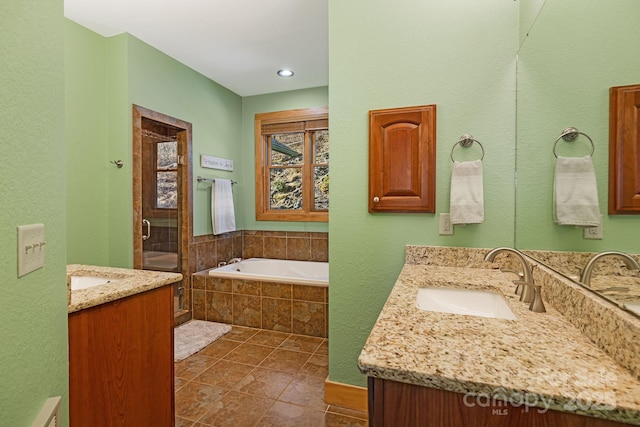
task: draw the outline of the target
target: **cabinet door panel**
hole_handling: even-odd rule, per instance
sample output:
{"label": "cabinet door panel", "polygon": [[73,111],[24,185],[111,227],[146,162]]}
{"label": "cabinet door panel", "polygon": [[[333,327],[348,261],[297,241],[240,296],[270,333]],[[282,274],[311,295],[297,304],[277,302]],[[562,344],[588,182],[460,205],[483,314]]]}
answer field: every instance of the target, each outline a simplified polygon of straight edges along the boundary
{"label": "cabinet door panel", "polygon": [[166,286],[83,310],[69,314],[69,401],[70,423],[71,427],[100,426],[141,426],[168,427],[174,424],[173,308],[173,286]]}
{"label": "cabinet door panel", "polygon": [[370,111],[369,194],[369,212],[435,212],[435,139],[436,105]]}
{"label": "cabinet door panel", "polygon": [[640,124],[638,118],[640,114],[640,85],[614,87],[610,89],[610,131],[609,154],[609,214],[640,214]]}

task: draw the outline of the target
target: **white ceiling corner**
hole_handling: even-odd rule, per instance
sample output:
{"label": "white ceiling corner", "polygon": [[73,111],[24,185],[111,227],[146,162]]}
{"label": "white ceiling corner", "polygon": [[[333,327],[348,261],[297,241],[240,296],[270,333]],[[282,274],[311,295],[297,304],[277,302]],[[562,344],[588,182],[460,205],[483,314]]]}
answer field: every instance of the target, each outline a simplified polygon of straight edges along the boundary
{"label": "white ceiling corner", "polygon": [[[64,7],[67,18],[105,37],[109,37],[127,32],[241,96],[246,96],[323,86],[328,86],[328,0],[182,0],[178,1],[160,0],[65,0]],[[275,73],[284,67],[295,70],[295,76],[289,79],[278,77]]]}

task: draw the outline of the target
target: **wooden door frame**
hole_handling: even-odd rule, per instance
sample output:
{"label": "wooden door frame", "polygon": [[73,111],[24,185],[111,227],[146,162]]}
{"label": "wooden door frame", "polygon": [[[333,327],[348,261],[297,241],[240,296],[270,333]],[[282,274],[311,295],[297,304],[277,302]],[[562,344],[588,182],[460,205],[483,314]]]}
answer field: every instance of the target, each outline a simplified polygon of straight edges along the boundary
{"label": "wooden door frame", "polygon": [[[142,229],[141,224],[143,211],[142,206],[142,119],[149,119],[170,126],[181,129],[178,136],[180,151],[177,155],[182,156],[183,161],[178,170],[178,187],[181,195],[180,200],[180,227],[178,231],[179,235],[181,257],[180,261],[183,287],[185,291],[189,291],[190,269],[190,244],[192,240],[193,232],[191,217],[193,203],[192,182],[192,124],[182,120],[133,104],[132,109],[132,149],[133,213],[133,264],[135,269],[141,269],[143,264]],[[190,313],[190,303],[189,292],[185,292],[185,308]]]}

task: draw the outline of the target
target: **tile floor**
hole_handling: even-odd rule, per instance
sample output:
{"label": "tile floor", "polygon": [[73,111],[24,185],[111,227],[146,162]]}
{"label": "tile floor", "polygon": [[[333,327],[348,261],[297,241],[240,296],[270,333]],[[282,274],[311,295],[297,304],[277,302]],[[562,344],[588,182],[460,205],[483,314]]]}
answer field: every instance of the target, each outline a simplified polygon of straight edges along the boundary
{"label": "tile floor", "polygon": [[302,427],[367,426],[367,413],[324,404],[324,382],[328,371],[327,339],[243,327],[233,326],[231,331],[197,353],[175,364],[176,427],[230,426],[235,427]]}

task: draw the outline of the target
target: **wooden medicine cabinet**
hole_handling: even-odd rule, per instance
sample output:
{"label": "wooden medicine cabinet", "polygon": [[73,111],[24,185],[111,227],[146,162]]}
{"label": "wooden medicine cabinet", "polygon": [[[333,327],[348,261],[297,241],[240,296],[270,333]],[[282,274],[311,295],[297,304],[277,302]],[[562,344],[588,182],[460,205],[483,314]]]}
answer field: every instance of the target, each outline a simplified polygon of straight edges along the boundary
{"label": "wooden medicine cabinet", "polygon": [[609,177],[609,214],[640,214],[640,124],[637,119],[640,115],[640,85],[610,87]]}
{"label": "wooden medicine cabinet", "polygon": [[373,110],[369,112],[369,212],[418,212],[435,213],[435,205],[436,105],[421,106],[391,109]]}

